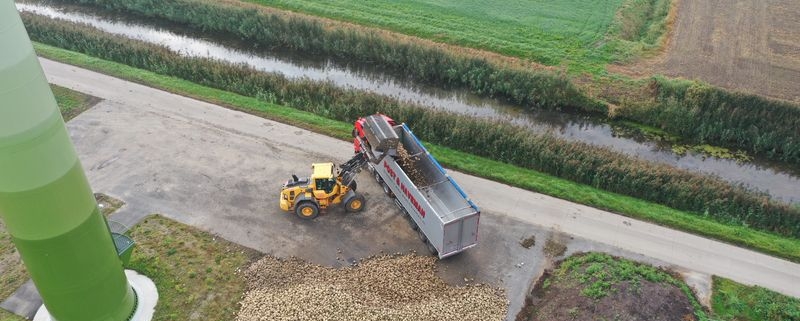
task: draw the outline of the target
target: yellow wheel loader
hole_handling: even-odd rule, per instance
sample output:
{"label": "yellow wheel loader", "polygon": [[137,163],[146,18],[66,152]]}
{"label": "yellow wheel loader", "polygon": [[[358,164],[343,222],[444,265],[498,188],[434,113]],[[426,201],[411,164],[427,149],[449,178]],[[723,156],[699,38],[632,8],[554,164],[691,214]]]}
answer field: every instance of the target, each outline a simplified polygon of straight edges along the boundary
{"label": "yellow wheel loader", "polygon": [[346,163],[341,165],[338,174],[334,175],[334,163],[318,163],[312,164],[312,174],[309,178],[299,179],[296,175],[292,175],[292,179],[283,184],[280,197],[280,206],[284,211],[293,212],[300,218],[310,220],[325,212],[329,206],[337,204],[344,204],[346,212],[358,212],[364,209],[365,203],[364,196],[356,192],[356,183],[354,178],[357,173],[366,162],[366,158],[359,154]]}

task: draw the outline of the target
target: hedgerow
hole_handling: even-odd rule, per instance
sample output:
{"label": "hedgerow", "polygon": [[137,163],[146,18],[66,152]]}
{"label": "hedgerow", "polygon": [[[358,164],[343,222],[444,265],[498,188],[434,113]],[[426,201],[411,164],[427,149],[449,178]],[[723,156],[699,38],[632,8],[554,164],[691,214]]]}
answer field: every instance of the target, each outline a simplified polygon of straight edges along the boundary
{"label": "hedgerow", "polygon": [[800,163],[800,108],[790,103],[766,99],[758,96],[731,92],[707,85],[695,82],[672,80],[661,77],[653,77],[650,81],[650,86],[656,98],[656,103],[644,105],[635,108],[625,107],[620,111],[627,117],[657,126],[683,137],[693,137],[697,142],[740,147],[753,152],[791,163]]}

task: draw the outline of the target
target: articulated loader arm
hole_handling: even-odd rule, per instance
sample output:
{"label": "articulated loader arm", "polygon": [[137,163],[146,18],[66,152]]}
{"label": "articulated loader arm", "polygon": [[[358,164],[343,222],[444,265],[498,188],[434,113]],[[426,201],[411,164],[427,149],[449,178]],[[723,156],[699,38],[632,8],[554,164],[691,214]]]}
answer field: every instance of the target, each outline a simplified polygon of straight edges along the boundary
{"label": "articulated loader arm", "polygon": [[355,178],[356,174],[360,171],[367,162],[366,156],[362,153],[357,153],[348,161],[344,163],[339,166],[340,170],[339,175],[343,185],[353,188],[355,182]]}

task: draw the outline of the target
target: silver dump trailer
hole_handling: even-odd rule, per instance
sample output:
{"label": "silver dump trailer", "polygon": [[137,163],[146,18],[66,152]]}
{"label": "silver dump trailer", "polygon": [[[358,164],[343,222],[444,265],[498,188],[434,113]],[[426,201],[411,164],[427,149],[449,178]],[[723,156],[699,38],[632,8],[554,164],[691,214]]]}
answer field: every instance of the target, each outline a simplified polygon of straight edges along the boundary
{"label": "silver dump trailer", "polygon": [[391,119],[383,115],[374,115],[357,120],[354,132],[356,151],[364,154],[368,161],[369,168],[388,195],[394,198],[395,202],[427,245],[430,251],[440,258],[451,256],[476,245],[478,240],[479,209],[426,149],[405,124],[395,125]]}

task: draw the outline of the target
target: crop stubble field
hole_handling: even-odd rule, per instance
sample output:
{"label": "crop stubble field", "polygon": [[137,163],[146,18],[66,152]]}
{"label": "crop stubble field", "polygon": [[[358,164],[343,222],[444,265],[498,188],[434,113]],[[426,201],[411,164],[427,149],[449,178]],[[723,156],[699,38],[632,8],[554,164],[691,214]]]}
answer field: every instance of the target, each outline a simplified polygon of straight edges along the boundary
{"label": "crop stubble field", "polygon": [[645,77],[654,73],[662,73],[669,76],[703,80],[715,85],[734,90],[797,102],[800,102],[800,29],[800,2],[793,0],[751,0],[731,2],[723,0],[681,1],[670,44],[664,55],[648,61],[620,68]]}

